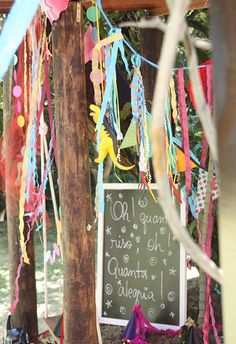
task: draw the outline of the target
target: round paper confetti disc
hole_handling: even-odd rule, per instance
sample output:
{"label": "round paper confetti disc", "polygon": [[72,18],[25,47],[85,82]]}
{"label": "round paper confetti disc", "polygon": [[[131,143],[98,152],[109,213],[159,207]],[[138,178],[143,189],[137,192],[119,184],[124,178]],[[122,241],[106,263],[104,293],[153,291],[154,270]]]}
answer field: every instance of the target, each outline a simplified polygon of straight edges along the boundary
{"label": "round paper confetti disc", "polygon": [[22,92],[22,90],[21,86],[17,85],[15,87],[14,85],[13,92],[13,96],[17,98],[21,96]]}
{"label": "round paper confetti disc", "polygon": [[95,6],[90,6],[87,10],[86,15],[89,21],[94,22],[96,22],[97,18],[97,13],[98,15],[98,20],[100,17],[100,11],[98,9],[97,10]]}
{"label": "round paper confetti disc", "polygon": [[17,118],[17,125],[21,128],[24,126],[25,122],[25,120],[23,116],[21,115],[20,114]]}

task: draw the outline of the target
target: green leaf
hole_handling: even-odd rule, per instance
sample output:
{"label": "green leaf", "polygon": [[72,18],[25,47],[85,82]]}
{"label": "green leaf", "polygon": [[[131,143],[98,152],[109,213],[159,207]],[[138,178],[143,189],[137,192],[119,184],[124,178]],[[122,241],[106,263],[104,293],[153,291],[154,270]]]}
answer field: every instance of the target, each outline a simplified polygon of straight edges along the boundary
{"label": "green leaf", "polygon": [[196,220],[193,220],[189,226],[188,229],[190,234],[193,235],[193,231],[195,230],[197,222]]}

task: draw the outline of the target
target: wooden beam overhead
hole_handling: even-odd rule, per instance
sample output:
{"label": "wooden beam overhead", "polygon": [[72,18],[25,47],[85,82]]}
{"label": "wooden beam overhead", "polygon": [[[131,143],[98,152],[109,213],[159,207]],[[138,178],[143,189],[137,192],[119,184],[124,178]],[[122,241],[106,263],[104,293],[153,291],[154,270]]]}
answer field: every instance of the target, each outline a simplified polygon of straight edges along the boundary
{"label": "wooden beam overhead", "polygon": [[[102,5],[105,10],[139,10],[143,9],[150,10],[154,11],[155,15],[163,15],[168,14],[168,9],[165,0],[109,0],[101,0]],[[209,0],[192,0],[189,9],[194,9],[209,8]],[[0,0],[0,13],[7,13],[13,3],[13,0]],[[83,0],[79,2],[82,2],[86,8],[91,5],[91,1],[87,0]]]}
{"label": "wooden beam overhead", "polygon": [[[150,10],[154,11],[155,15],[165,15],[169,13],[168,8],[165,0],[118,0],[120,1],[114,0],[101,0],[102,5],[104,10],[108,11],[117,10]],[[192,0],[189,9],[195,9],[208,8],[209,6],[209,0]],[[82,1],[84,4],[87,8],[90,4],[91,6],[91,1],[87,0]]]}
{"label": "wooden beam overhead", "polygon": [[12,5],[13,1],[14,0],[0,0],[0,13],[7,13]]}

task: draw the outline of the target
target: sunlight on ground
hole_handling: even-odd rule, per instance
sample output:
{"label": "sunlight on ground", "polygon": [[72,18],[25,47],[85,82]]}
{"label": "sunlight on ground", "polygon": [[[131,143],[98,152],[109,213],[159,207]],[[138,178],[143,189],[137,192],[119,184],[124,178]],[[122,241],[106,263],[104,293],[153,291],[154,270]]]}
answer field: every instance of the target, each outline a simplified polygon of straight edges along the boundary
{"label": "sunlight on ground", "polygon": [[[6,321],[10,304],[9,275],[8,248],[6,229],[1,224],[0,231],[0,343],[5,331]],[[53,266],[48,265],[48,315],[51,316],[61,314],[62,310],[62,289],[63,285],[62,272],[62,266],[60,258],[58,258]],[[35,240],[36,246],[36,269],[37,291],[38,310],[39,326],[39,331],[41,332],[46,329],[43,319],[45,313],[44,294],[44,284],[43,261],[43,251],[41,243],[37,235]],[[56,239],[56,232],[50,228],[48,236],[48,247],[51,248]]]}

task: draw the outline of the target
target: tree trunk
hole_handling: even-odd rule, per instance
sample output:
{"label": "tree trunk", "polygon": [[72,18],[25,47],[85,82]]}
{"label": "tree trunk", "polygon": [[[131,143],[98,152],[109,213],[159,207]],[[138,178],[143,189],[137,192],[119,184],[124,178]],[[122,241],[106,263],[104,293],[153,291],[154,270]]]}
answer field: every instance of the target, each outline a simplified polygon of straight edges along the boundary
{"label": "tree trunk", "polygon": [[[151,61],[155,63],[160,55],[162,44],[163,36],[163,32],[157,29],[140,29],[140,33],[141,53],[146,58]],[[151,112],[152,105],[153,99],[153,94],[155,86],[157,70],[145,62],[142,62],[141,69],[145,94],[146,105],[149,112]],[[152,159],[150,162],[150,170],[153,183],[154,181],[154,176],[152,164]]]}
{"label": "tree trunk", "polygon": [[236,198],[236,184],[235,180],[236,162],[236,80],[236,43],[235,39],[236,25],[236,4],[234,0],[215,0],[212,4],[212,18],[214,72],[214,89],[218,135],[219,162],[221,193],[219,203],[219,209],[220,261],[224,272],[223,279],[223,306],[224,328],[224,343],[229,344],[236,343],[235,318],[236,300],[235,296],[236,286],[236,276],[235,272],[236,252],[235,246],[236,240],[235,220]]}
{"label": "tree trunk", "polygon": [[83,36],[83,13],[81,4],[72,2],[69,6],[67,11],[63,12],[59,20],[54,24],[53,35],[54,78],[55,92],[56,120],[59,188],[62,222],[64,262],[64,328],[65,344],[80,343],[90,344],[97,343],[95,293],[95,266],[94,238],[91,195],[90,189],[89,154],[88,139],[85,74]]}
{"label": "tree trunk", "polygon": [[[34,236],[32,231],[31,238],[27,245],[27,250],[30,261],[30,265],[24,264],[21,272],[21,276],[19,280],[19,293],[20,299],[15,311],[12,315],[12,323],[13,327],[21,327],[28,333],[32,341],[37,342],[38,336],[37,302],[35,271]],[[11,196],[11,192],[9,185],[8,177],[12,162],[16,158],[10,156],[8,153],[8,147],[12,144],[11,139],[7,134],[4,143],[4,147],[6,156],[5,177],[5,185],[7,221],[8,239],[8,245],[10,268],[10,281],[11,303],[15,300],[15,280],[21,254],[19,235],[18,229],[19,225],[17,215],[11,211],[16,208],[15,201]],[[11,120],[12,102],[12,79],[13,69],[11,65],[4,79],[3,88],[3,122],[4,130],[7,130]]]}
{"label": "tree trunk", "polygon": [[[161,48],[162,44],[163,34],[160,30],[156,29],[140,29],[141,53],[146,58],[155,63],[160,55]],[[151,111],[152,102],[153,98],[153,94],[155,85],[157,70],[145,62],[142,62],[141,70],[142,74],[144,87],[145,91],[145,97],[147,105],[147,110]]]}

